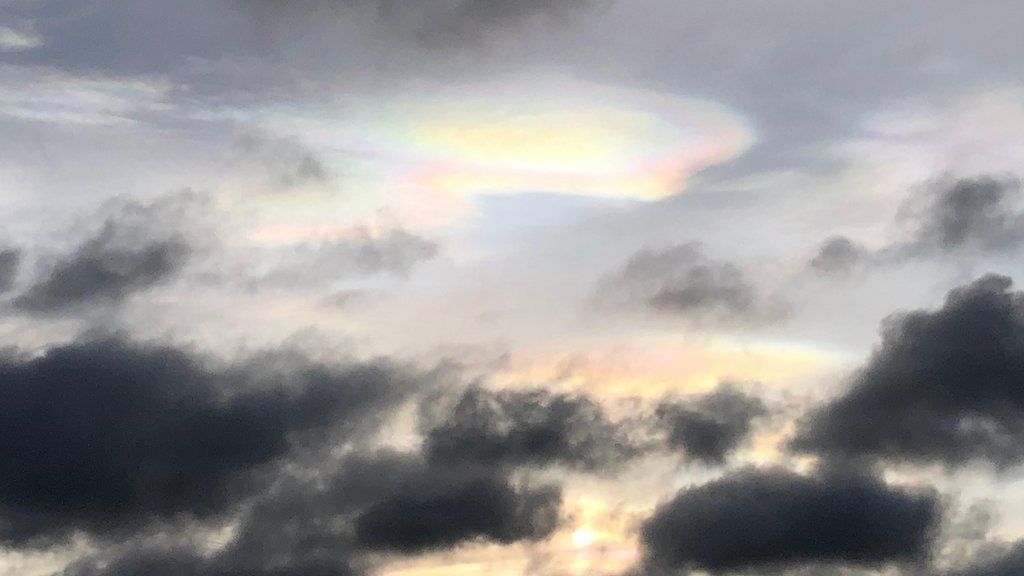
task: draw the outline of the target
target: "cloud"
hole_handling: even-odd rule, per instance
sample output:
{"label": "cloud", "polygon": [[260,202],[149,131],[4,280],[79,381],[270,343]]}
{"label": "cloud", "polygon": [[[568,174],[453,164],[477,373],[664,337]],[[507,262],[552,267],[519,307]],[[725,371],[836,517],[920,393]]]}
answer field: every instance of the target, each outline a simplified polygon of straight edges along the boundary
{"label": "cloud", "polygon": [[184,268],[193,250],[186,228],[193,212],[205,208],[205,197],[187,191],[165,195],[147,204],[119,198],[107,204],[98,214],[103,223],[95,233],[69,253],[57,258],[46,273],[14,299],[16,308],[33,313],[58,313],[76,310],[87,306],[116,304],[136,293],[142,292],[169,280]]}
{"label": "cloud", "polygon": [[561,491],[553,485],[528,486],[514,482],[500,467],[459,466],[451,467],[424,460],[419,454],[382,451],[356,453],[342,460],[337,468],[314,481],[286,484],[259,500],[240,525],[237,539],[220,553],[212,564],[244,567],[343,564],[365,552],[395,552],[405,554],[452,548],[472,541],[487,541],[505,544],[547,538],[557,526],[560,517]]}
{"label": "cloud", "polygon": [[951,572],[949,576],[1013,576],[1024,573],[1024,541],[1020,541],[1012,546],[993,557],[979,559],[967,567]]}
{"label": "cloud", "polygon": [[1018,249],[1024,241],[1024,210],[1022,206],[1021,182],[1016,176],[993,176],[982,175],[966,178],[942,177],[929,182],[903,202],[897,215],[897,223],[907,230],[907,238],[889,243],[874,251],[845,236],[834,236],[825,240],[809,263],[811,269],[824,275],[843,276],[864,265],[888,266],[915,259],[954,255],[958,256],[1002,253]]}
{"label": "cloud", "polygon": [[508,479],[490,472],[484,473],[428,470],[428,474],[403,483],[395,492],[370,507],[357,518],[355,525],[356,542],[369,549],[413,553],[427,550],[448,548],[457,544],[479,539],[507,544],[519,541],[533,541],[545,539],[553,533],[558,524],[562,491],[549,485],[538,488],[514,488]]}
{"label": "cloud", "polygon": [[560,521],[561,489],[549,484],[532,486],[514,481],[500,468],[438,466],[413,453],[358,451],[340,460],[334,469],[313,477],[290,477],[278,482],[273,489],[254,499],[238,523],[231,542],[211,553],[204,553],[194,544],[154,550],[151,546],[135,545],[112,559],[98,556],[81,561],[68,572],[68,576],[127,576],[140,566],[163,573],[193,576],[223,576],[250,574],[257,576],[338,576],[361,573],[367,556],[398,553],[404,555],[454,548],[467,543],[482,541],[504,544],[544,539],[551,535]]}
{"label": "cloud", "polygon": [[690,458],[710,464],[720,464],[749,436],[753,419],[767,414],[767,408],[761,399],[747,395],[731,384],[722,384],[713,391],[694,399],[662,402],[657,409],[657,413],[664,426],[668,429],[668,443],[670,447],[680,450]]}
{"label": "cloud", "polygon": [[145,345],[114,337],[76,341],[48,349],[38,357],[6,356],[0,361],[3,401],[0,405],[0,541],[21,543],[42,537],[58,537],[76,529],[101,534],[123,533],[153,521],[189,517],[205,517],[222,511],[254,488],[266,466],[284,457],[303,432],[315,431],[321,438],[331,432],[352,433],[368,412],[386,405],[398,392],[406,376],[385,363],[334,367],[286,353],[269,354],[219,368],[203,357],[165,345]]}
{"label": "cloud", "polygon": [[733,263],[715,260],[706,256],[700,243],[686,243],[659,249],[643,249],[633,255],[622,268],[609,274],[598,284],[597,297],[599,302],[611,305],[642,306],[650,311],[675,315],[701,320],[756,322],[778,317],[782,311],[777,303],[769,302],[746,277],[743,271]]}
{"label": "cloud", "polygon": [[31,28],[25,27],[18,29],[7,26],[0,26],[0,53],[5,52],[15,52],[37,48],[43,45],[43,39]]}
{"label": "cloud", "polygon": [[259,8],[264,19],[280,17],[284,15],[301,16],[316,14],[323,18],[343,18],[352,16],[346,9],[372,10],[378,21],[386,29],[396,33],[398,39],[412,39],[419,45],[435,49],[449,49],[486,40],[487,35],[513,29],[534,20],[567,24],[580,12],[596,6],[599,2],[591,0],[424,0],[414,3],[392,0],[295,0],[283,2],[256,0],[248,3]]}
{"label": "cloud", "polygon": [[916,492],[886,485],[879,479],[863,474],[827,470],[811,475],[800,475],[785,470],[748,468],[704,484],[684,489],[670,501],[658,507],[641,529],[647,564],[654,574],[661,570],[704,570],[716,573],[746,569],[786,568],[815,563],[829,563],[870,566],[920,559],[926,556],[941,511],[935,493],[928,491]]}
{"label": "cloud", "polygon": [[89,240],[73,253],[56,263],[47,277],[33,285],[15,299],[15,305],[20,309],[31,312],[46,313],[60,312],[90,304],[119,302],[134,292],[145,290],[167,279],[182,268],[190,252],[186,243],[172,240],[155,242],[134,248],[113,246],[114,228],[107,228],[98,236]]}
{"label": "cloud", "polygon": [[255,279],[257,285],[291,285],[306,283],[330,282],[360,276],[385,275],[408,276],[415,267],[436,257],[439,249],[437,242],[401,228],[374,230],[367,227],[359,227],[347,235],[317,243],[303,243],[277,251],[277,261],[270,265],[270,271]]}
{"label": "cloud", "polygon": [[119,558],[104,566],[94,562],[85,561],[74,563],[62,572],[62,576],[133,576],[144,574],[155,576],[214,576],[202,570],[202,559],[191,550],[165,549],[154,549],[148,550],[139,550]]}
{"label": "cloud", "polygon": [[1021,183],[1016,177],[979,176],[959,179],[943,178],[929,185],[920,197],[911,197],[901,209],[900,217],[914,228],[914,238],[904,250],[952,252],[960,249],[973,248],[985,251],[994,251],[1017,246],[1024,238],[1021,226],[1024,221],[1024,214],[1019,207]]}
{"label": "cloud", "polygon": [[0,251],[0,293],[5,292],[13,288],[15,282],[19,271],[22,258],[22,254],[20,250],[14,249],[4,249]]}
{"label": "cloud", "polygon": [[393,552],[408,554],[451,548],[477,540],[506,544],[543,539],[551,535],[560,521],[561,490],[550,484],[532,486],[514,481],[503,466],[450,466],[426,460],[419,454],[383,450],[355,453],[342,460],[334,470],[313,481],[284,486],[260,500],[240,525],[238,538],[222,552],[217,562],[259,566],[316,562],[328,564],[350,559],[365,552]]}
{"label": "cloud", "polygon": [[866,249],[852,240],[844,236],[833,236],[824,241],[816,254],[809,263],[810,268],[822,274],[840,276],[847,275],[870,258],[870,252]]}
{"label": "cloud", "polygon": [[851,389],[837,399],[811,412],[804,420],[793,443],[797,449],[835,456],[874,456],[896,460],[937,461],[955,465],[982,458],[1002,467],[1024,461],[1024,388],[1018,385],[1024,366],[1024,294],[1010,290],[1013,282],[1007,277],[989,275],[951,291],[940,309],[911,311],[891,317],[883,324],[881,344],[864,366],[854,375]]}
{"label": "cloud", "polygon": [[62,572],[60,576],[138,576],[142,574],[150,576],[238,576],[242,574],[249,576],[353,576],[362,573],[343,564],[328,564],[306,563],[275,567],[246,567],[243,572],[236,566],[214,564],[191,548],[150,547],[134,550],[107,563],[101,563],[92,559],[74,563]]}
{"label": "cloud", "polygon": [[426,417],[424,451],[431,460],[457,465],[477,464],[542,466],[556,464],[578,469],[593,471],[619,468],[642,451],[629,424],[612,421],[598,403],[586,396],[555,393],[544,390],[516,391],[511,390],[494,392],[474,386],[464,392],[453,405]]}
{"label": "cloud", "polygon": [[249,132],[238,138],[235,146],[241,155],[240,159],[254,165],[243,167],[249,171],[258,171],[267,173],[272,188],[290,190],[307,185],[324,184],[331,180],[332,175],[322,159],[315,151],[298,142],[287,139],[269,137]]}

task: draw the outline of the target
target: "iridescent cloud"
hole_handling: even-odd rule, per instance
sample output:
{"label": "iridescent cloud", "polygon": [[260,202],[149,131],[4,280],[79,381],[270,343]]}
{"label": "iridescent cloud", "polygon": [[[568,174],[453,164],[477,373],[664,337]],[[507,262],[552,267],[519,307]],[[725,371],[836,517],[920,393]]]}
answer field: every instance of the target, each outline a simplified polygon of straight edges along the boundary
{"label": "iridescent cloud", "polygon": [[492,193],[543,192],[650,201],[683,191],[689,178],[702,168],[734,158],[750,146],[754,134],[741,118],[713,102],[645,90],[619,88],[577,80],[548,76],[524,77],[431,90],[386,99],[360,98],[338,102],[336,110],[319,110],[307,116],[293,111],[274,113],[270,129],[300,139],[325,153],[346,177],[345,188],[362,196],[371,195],[404,219],[427,225],[444,225],[468,213],[474,196]]}

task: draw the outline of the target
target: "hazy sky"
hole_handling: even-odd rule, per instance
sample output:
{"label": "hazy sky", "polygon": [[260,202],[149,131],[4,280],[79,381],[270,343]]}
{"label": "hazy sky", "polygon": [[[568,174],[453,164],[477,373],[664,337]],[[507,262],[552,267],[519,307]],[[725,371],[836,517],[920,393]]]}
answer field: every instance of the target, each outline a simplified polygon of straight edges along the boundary
{"label": "hazy sky", "polygon": [[1024,573],[1024,300],[1024,157],[1024,10],[1016,1],[889,0],[0,0],[0,576],[1010,576]]}

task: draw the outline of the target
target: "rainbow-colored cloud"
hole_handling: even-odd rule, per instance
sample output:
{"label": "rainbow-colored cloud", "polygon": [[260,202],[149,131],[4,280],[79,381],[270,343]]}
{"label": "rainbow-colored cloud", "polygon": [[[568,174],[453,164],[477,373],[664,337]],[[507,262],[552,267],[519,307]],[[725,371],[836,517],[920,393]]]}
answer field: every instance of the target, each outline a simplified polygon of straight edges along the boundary
{"label": "rainbow-colored cloud", "polygon": [[700,169],[736,157],[750,146],[754,134],[741,118],[713,102],[644,90],[618,88],[559,77],[526,77],[413,92],[417,95],[382,99],[364,97],[340,102],[334,112],[319,110],[309,115],[275,114],[273,128],[328,152],[349,179],[347,189],[372,193],[407,220],[438,224],[465,213],[473,196],[491,193],[546,192],[644,200],[661,198],[681,191],[689,178]]}

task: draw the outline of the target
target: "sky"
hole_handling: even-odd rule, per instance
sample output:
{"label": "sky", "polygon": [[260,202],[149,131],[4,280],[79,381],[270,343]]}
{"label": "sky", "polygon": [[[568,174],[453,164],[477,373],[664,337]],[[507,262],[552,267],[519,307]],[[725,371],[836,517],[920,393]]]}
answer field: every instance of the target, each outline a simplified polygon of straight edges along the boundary
{"label": "sky", "polygon": [[1011,0],[775,0],[0,0],[0,576],[1011,576],[1024,572],[1024,37],[1024,8]]}

